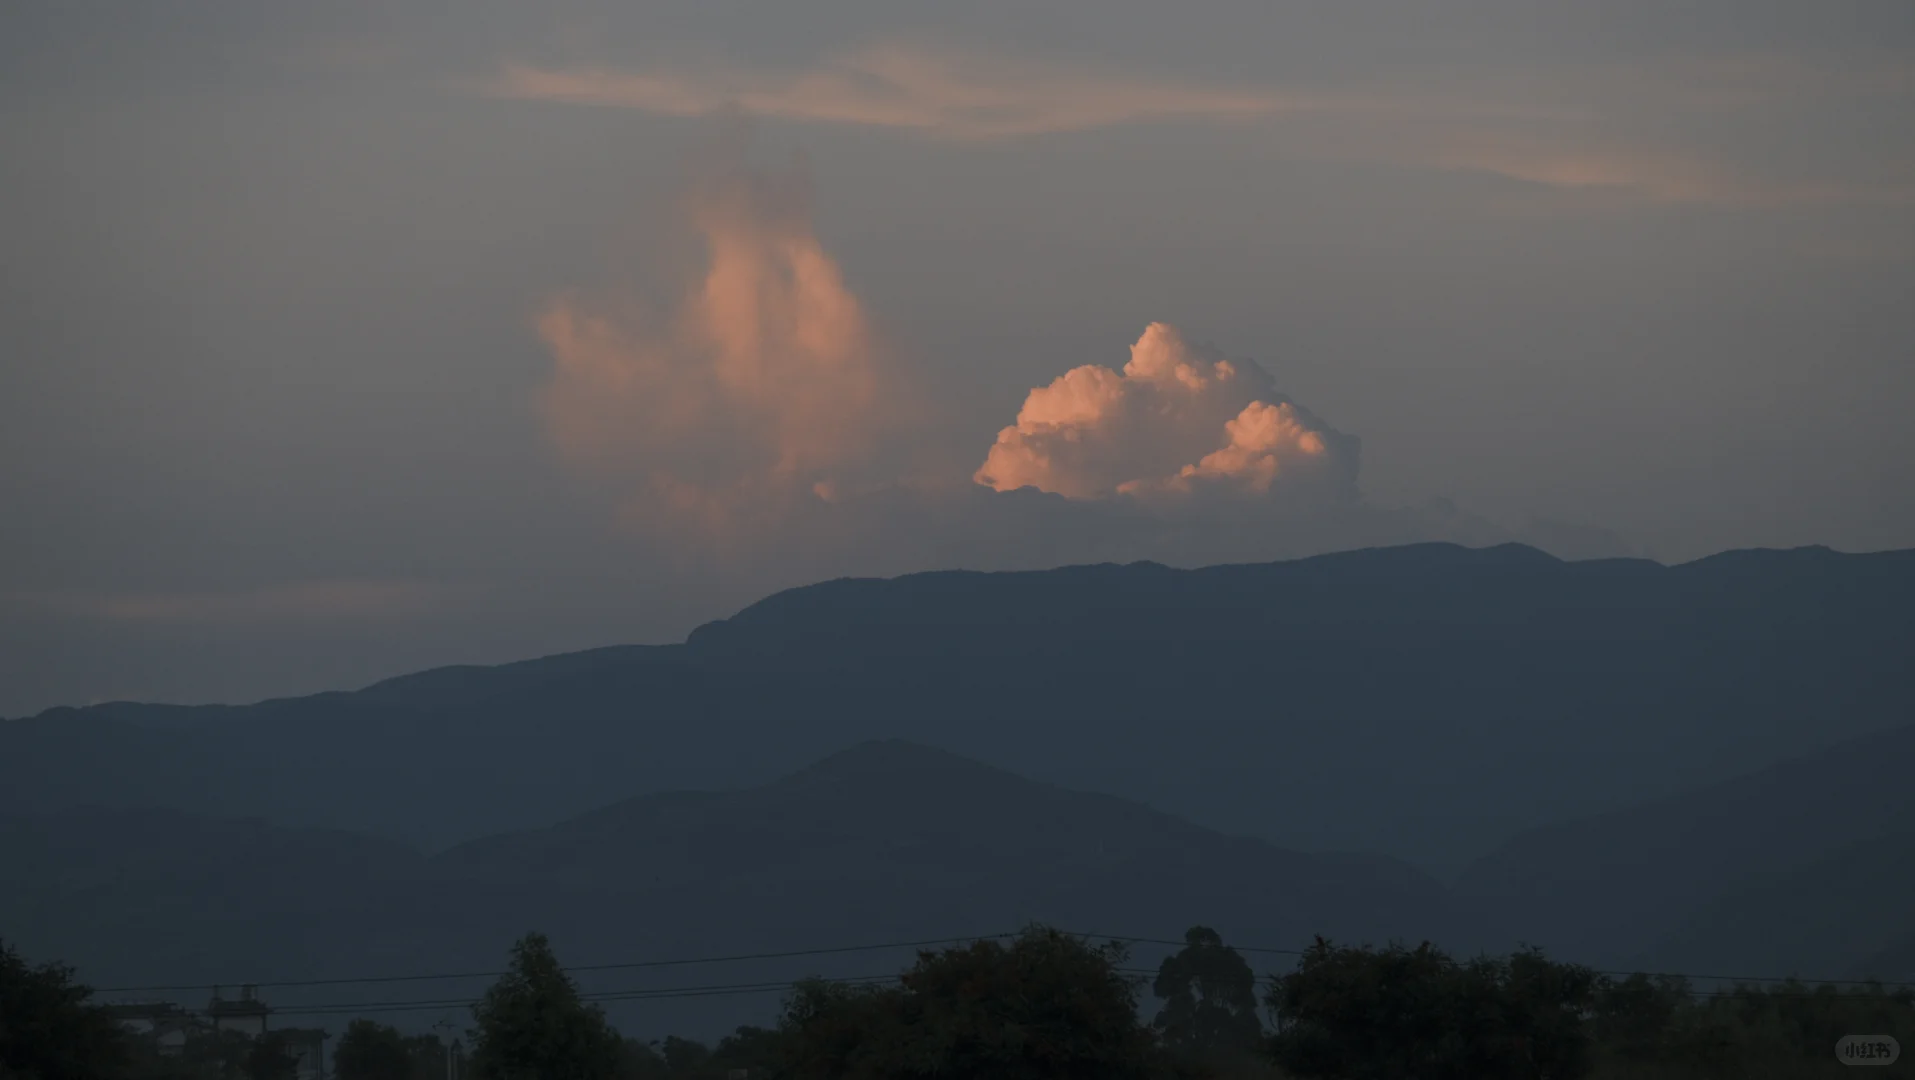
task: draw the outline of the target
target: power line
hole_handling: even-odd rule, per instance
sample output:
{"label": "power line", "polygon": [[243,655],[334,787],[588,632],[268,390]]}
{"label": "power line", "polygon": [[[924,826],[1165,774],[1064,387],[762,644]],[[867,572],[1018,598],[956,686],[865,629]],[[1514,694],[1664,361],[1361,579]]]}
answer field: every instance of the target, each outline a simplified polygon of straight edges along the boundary
{"label": "power line", "polygon": [[[789,991],[795,983],[790,980],[768,982],[700,985],[647,989],[630,989],[580,993],[579,1000],[594,1003]],[[358,1012],[377,1012],[468,1007],[479,1002],[479,997],[424,1000],[409,1000],[363,1003],[334,1003],[273,1009],[277,1015],[318,1015]],[[899,980],[899,975],[857,976],[827,980],[835,984],[852,985],[880,984]]]}
{"label": "power line", "polygon": [[[568,966],[563,969],[570,973],[696,965],[703,964],[770,960],[955,944],[1015,937],[1008,933],[774,952]],[[211,983],[137,986],[98,989],[94,993],[105,994],[147,993],[215,989],[225,986],[249,985],[259,988],[282,988],[452,980],[474,978],[498,978],[507,972],[493,971],[374,976],[244,983],[235,981]]]}
{"label": "power line", "polygon": [[[1915,981],[1899,981],[1871,979],[1825,979],[1796,976],[1751,976],[1588,968],[1596,974],[1627,977],[1641,975],[1646,977],[1744,983],[1776,983],[1797,982],[1812,984],[1899,987],[1915,987]],[[1234,945],[1226,943],[1225,947],[1244,953],[1303,956],[1306,950]],[[1181,940],[1113,936],[1106,939],[1131,944],[1151,944],[1182,947],[1189,943]]]}
{"label": "power line", "polygon": [[[718,984],[660,988],[637,988],[579,993],[582,1002],[599,1003],[662,999],[673,999],[789,991],[797,984],[793,979],[752,983]],[[460,1008],[478,1004],[480,997],[353,1003],[341,1002],[273,1009],[275,1015],[325,1015],[361,1012],[380,1012]],[[823,980],[835,985],[868,986],[900,982],[904,976],[900,974],[831,978]],[[1142,978],[1156,974],[1153,970],[1133,968],[1114,969],[1120,974]]]}

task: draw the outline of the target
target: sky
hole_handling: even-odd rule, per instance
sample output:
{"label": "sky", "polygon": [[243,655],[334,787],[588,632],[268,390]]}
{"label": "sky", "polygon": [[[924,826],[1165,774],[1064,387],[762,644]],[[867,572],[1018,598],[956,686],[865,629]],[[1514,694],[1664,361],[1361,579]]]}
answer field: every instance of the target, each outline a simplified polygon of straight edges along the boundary
{"label": "sky", "polygon": [[12,3],[0,18],[0,694],[0,716],[113,699],[225,703],[357,685],[434,664],[495,662],[619,642],[668,642],[773,590],[827,577],[1140,559],[1190,566],[1421,540],[1534,543],[1565,557],[1697,558],[1726,548],[1820,544],[1854,552],[1915,546],[1915,7],[1888,2],[1345,3],[508,3],[274,5],[183,0],[170,5]]}

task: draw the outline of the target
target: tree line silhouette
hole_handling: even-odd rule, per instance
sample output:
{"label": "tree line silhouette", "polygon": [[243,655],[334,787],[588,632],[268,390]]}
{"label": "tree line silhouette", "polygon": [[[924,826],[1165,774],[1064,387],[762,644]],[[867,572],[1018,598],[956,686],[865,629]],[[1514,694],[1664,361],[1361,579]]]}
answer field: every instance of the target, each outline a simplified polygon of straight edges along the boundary
{"label": "tree line silhouette", "polygon": [[[509,967],[474,1006],[460,1075],[467,1080],[806,1080],[1091,1080],[1533,1080],[1793,1078],[1848,1075],[1834,1050],[1843,1037],[1915,1034],[1915,990],[1882,986],[1790,983],[1701,992],[1680,976],[1617,976],[1551,960],[1537,950],[1459,960],[1430,945],[1346,946],[1318,938],[1289,972],[1261,981],[1241,955],[1207,927],[1194,927],[1151,976],[1129,967],[1126,948],[1035,925],[1014,938],[924,951],[897,979],[882,984],[807,980],[794,984],[773,1027],[741,1027],[712,1045],[678,1037],[646,1042],[619,1034],[597,1004],[584,999],[542,935],[529,934],[514,945]],[[294,1080],[295,1060],[274,1038],[202,1032],[171,1055],[123,1029],[62,964],[33,965],[0,941],[0,1080]],[[448,1074],[444,1044],[368,1019],[354,1019],[333,1044],[330,1071],[337,1080],[441,1080]]]}

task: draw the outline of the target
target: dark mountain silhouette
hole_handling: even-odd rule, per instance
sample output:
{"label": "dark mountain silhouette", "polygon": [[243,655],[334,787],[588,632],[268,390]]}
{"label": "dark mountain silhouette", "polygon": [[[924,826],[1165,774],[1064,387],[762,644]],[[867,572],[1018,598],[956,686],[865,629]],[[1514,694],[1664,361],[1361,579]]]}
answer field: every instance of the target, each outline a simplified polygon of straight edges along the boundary
{"label": "dark mountain silhouette", "polygon": [[1059,784],[1133,797],[1207,825],[1261,836],[1292,848],[1384,851],[1428,867],[1459,866],[1521,828],[1629,805],[1744,772],[1915,716],[1915,551],[1851,556],[1819,548],[1734,552],[1674,567],[1634,559],[1567,563],[1520,545],[1476,550],[1433,544],[1186,572],[1152,564],[1086,566],[1031,573],[929,573],[888,580],[842,580],[777,594],[672,646],[615,648],[500,667],[443,669],[344,692],[235,708],[186,709],[128,705],[56,710],[0,726],[0,784],[31,806],[144,805],[376,832],[430,847],[550,822],[641,792],[759,784],[833,749],[865,738],[912,738]]}
{"label": "dark mountain silhouette", "polygon": [[[1173,938],[1203,921],[1248,944],[1299,946],[1316,930],[1349,940],[1432,939],[1469,944],[1478,936],[1435,882],[1400,864],[1312,856],[1214,832],[1123,799],[1058,789],[922,746],[883,741],[861,745],[764,786],[731,792],[674,792],[638,796],[541,830],[484,838],[430,857],[370,837],[199,817],[168,811],[77,811],[0,821],[0,925],[25,952],[74,961],[84,977],[122,997],[128,987],[494,971],[516,935],[545,928],[570,963],[587,966],[1002,933],[1039,919],[1077,931]],[[871,953],[581,973],[589,989],[730,985],[822,974],[879,974],[904,966],[909,948]],[[484,978],[359,986],[264,987],[279,1006],[455,998],[476,993]],[[636,1030],[667,1030],[661,1009],[716,1031],[744,1017],[768,1018],[776,993],[741,1003],[730,998],[628,1007]],[[1288,966],[1288,957],[1265,956],[1266,967]]]}
{"label": "dark mountain silhouette", "polygon": [[[1699,908],[1647,952],[1647,964],[1697,971],[1754,971],[1797,975],[1806,979],[1870,978],[1915,982],[1915,956],[1905,948],[1915,937],[1915,830],[1855,843],[1832,844],[1824,855],[1788,870],[1751,877]],[[1907,830],[1909,817],[1896,823]]]}
{"label": "dark mountain silhouette", "polygon": [[224,976],[253,966],[245,958],[267,957],[298,971],[321,961],[340,939],[304,933],[306,927],[354,922],[371,916],[366,904],[379,890],[368,886],[399,881],[419,869],[419,854],[390,840],[328,830],[284,828],[255,820],[216,819],[166,810],[98,809],[29,816],[0,815],[0,923],[8,940],[33,954],[85,963],[104,977],[131,976],[141,981]]}
{"label": "dark mountain silhouette", "polygon": [[1837,978],[1885,953],[1897,938],[1915,935],[1915,832],[1915,725],[1884,731],[1672,798],[1526,832],[1467,869],[1457,881],[1457,894],[1516,935],[1562,954],[1652,968],[1735,973],[1734,967]]}

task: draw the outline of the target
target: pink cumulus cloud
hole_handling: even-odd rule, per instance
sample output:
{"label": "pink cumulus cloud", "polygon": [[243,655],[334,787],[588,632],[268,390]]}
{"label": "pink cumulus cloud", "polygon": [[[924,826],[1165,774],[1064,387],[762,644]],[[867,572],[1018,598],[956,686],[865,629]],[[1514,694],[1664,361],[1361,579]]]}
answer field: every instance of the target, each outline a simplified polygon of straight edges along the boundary
{"label": "pink cumulus cloud", "polygon": [[1003,492],[1029,487],[1075,499],[1178,494],[1202,489],[1247,496],[1268,496],[1296,486],[1354,486],[1358,444],[1275,390],[1271,376],[1254,362],[1229,360],[1192,344],[1173,326],[1158,321],[1147,326],[1121,371],[1098,365],[1080,366],[1031,391],[1012,425],[1001,429],[974,482]]}

